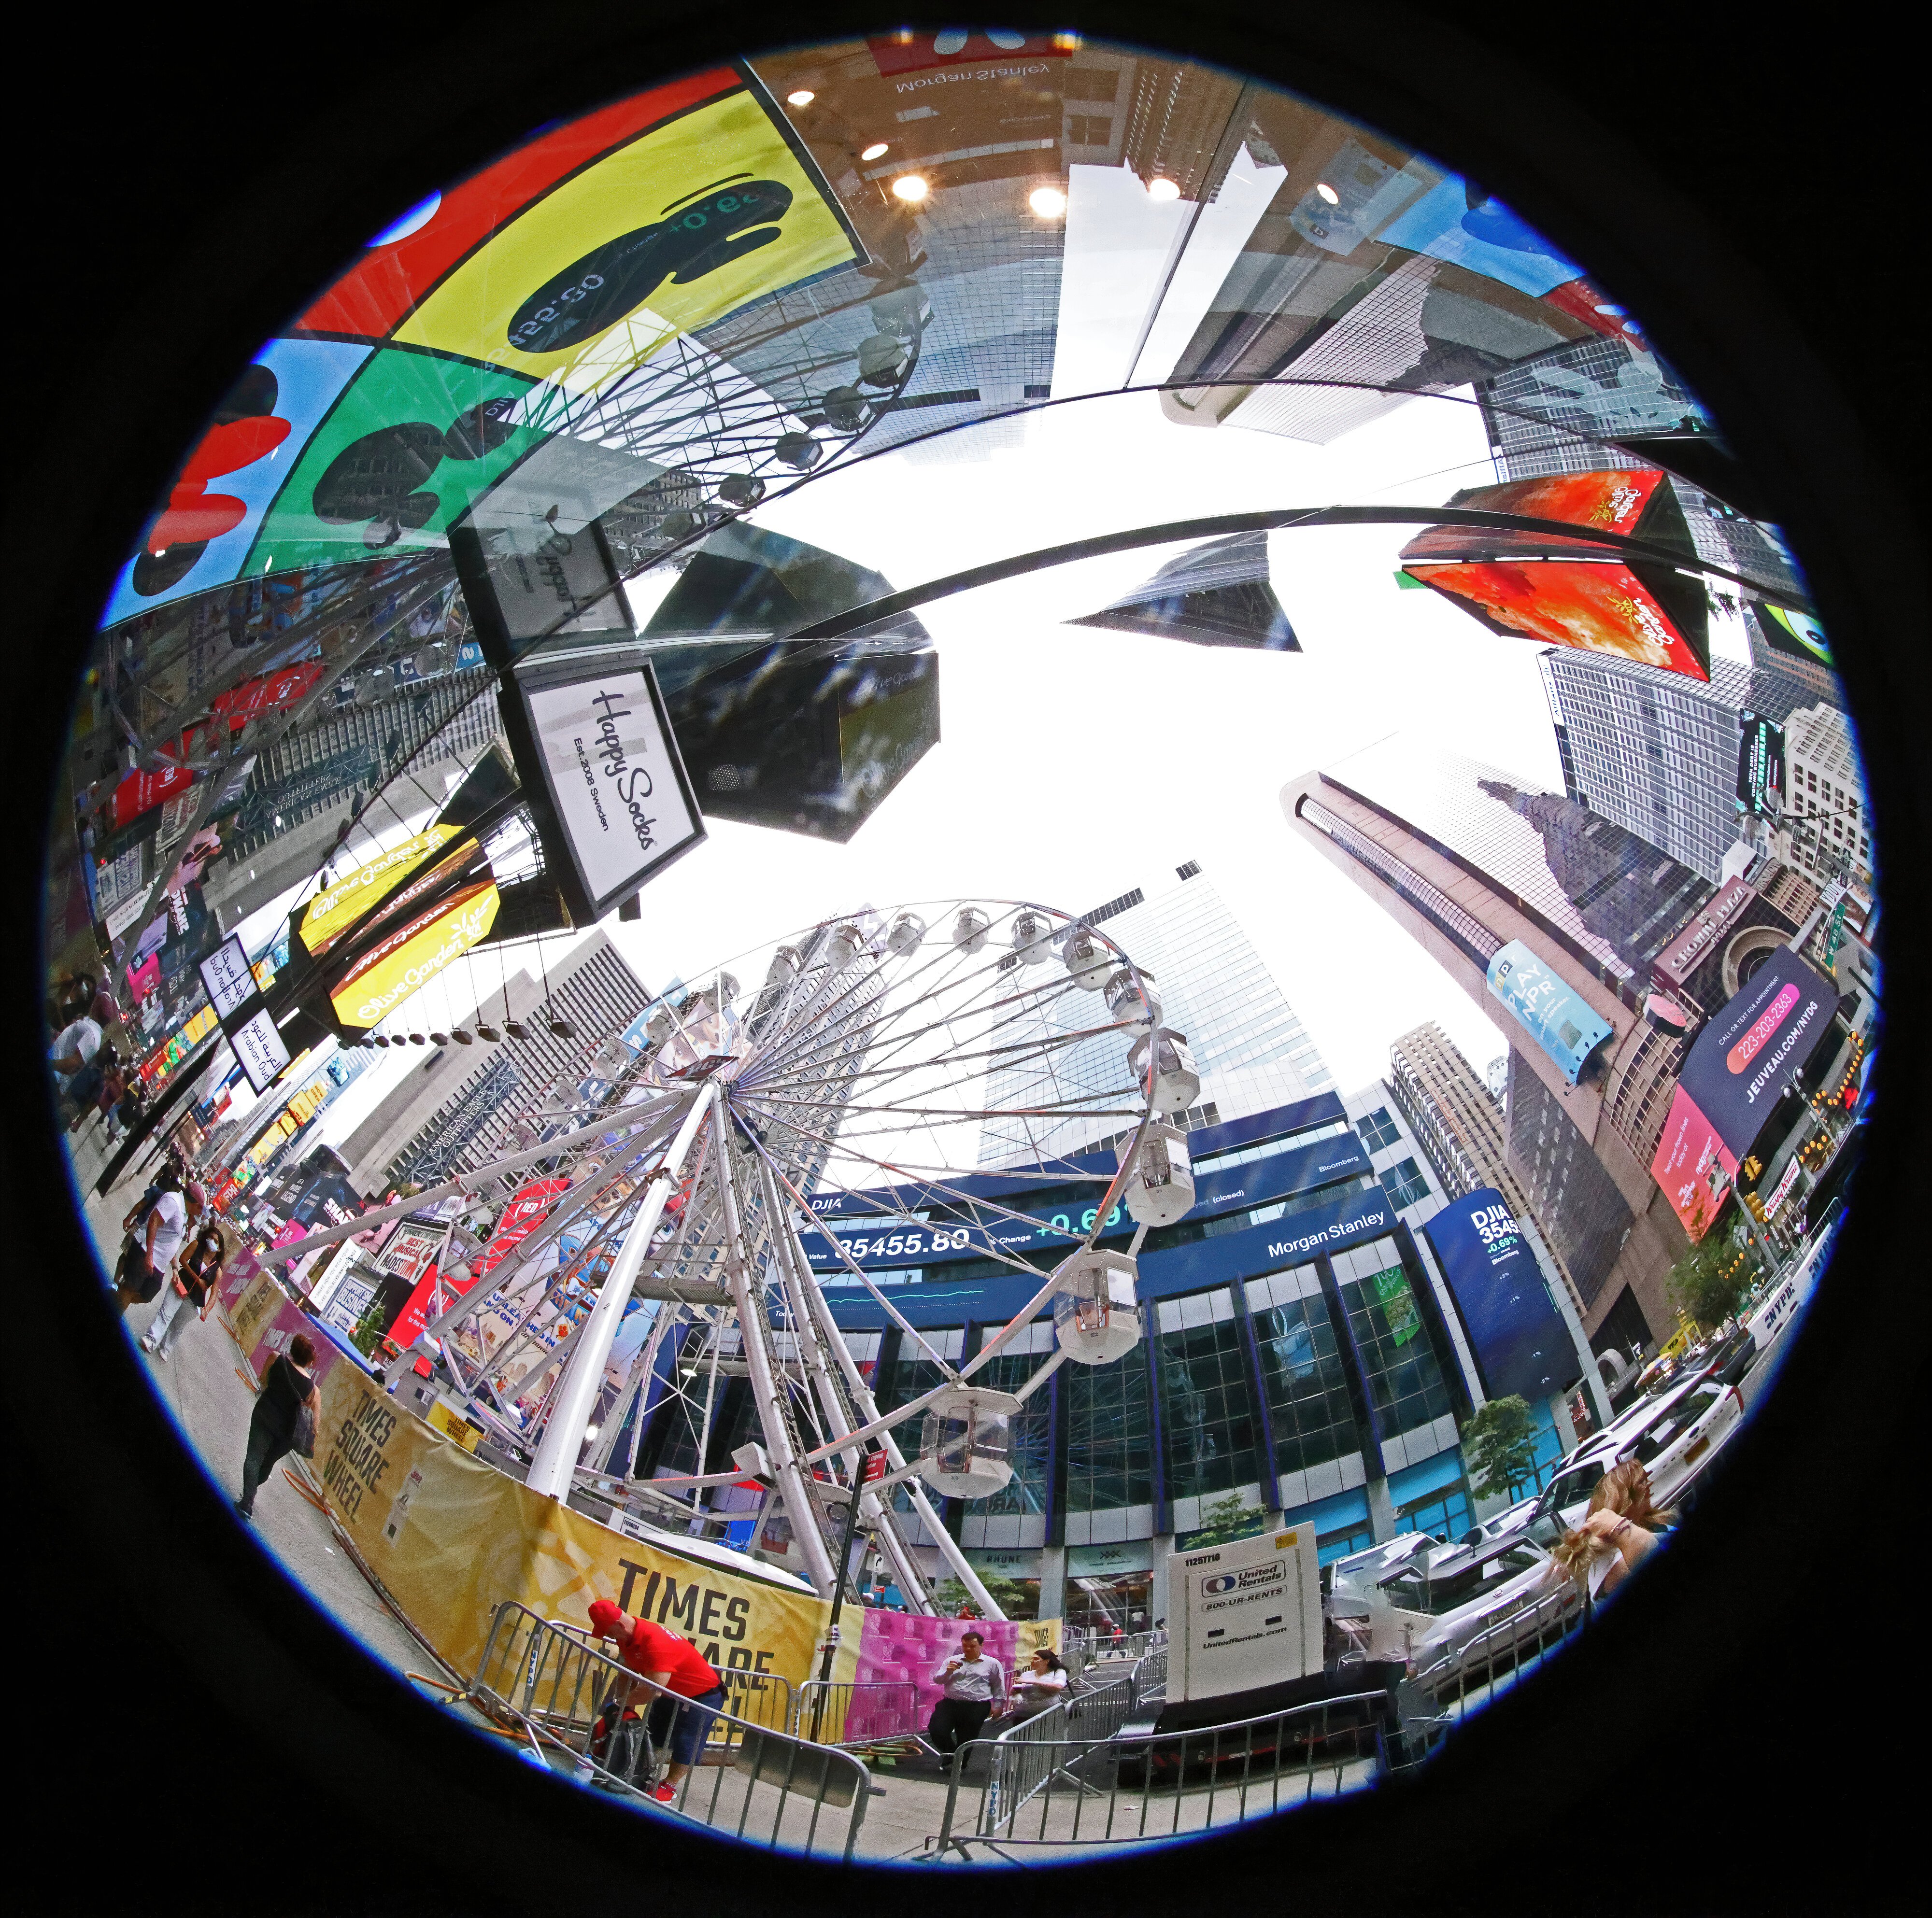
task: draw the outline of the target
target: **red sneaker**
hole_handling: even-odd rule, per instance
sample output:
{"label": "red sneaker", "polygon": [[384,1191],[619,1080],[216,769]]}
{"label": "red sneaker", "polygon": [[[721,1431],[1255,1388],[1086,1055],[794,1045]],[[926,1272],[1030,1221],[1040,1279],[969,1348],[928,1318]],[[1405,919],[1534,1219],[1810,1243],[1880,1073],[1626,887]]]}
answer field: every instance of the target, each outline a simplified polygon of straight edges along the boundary
{"label": "red sneaker", "polygon": [[670,1803],[674,1801],[676,1795],[676,1788],[669,1783],[661,1783],[654,1788],[653,1797],[658,1803]]}

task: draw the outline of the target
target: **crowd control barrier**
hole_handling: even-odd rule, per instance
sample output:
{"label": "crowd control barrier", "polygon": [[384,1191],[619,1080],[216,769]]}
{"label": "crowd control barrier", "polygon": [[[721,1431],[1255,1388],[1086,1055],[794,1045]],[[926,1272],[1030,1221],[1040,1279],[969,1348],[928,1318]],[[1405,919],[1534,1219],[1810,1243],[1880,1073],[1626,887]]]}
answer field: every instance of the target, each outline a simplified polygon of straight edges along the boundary
{"label": "crowd control barrier", "polygon": [[1398,1766],[1414,1766],[1432,1754],[1453,1723],[1518,1681],[1585,1626],[1593,1610],[1588,1597],[1567,1578],[1559,1587],[1532,1596],[1490,1623],[1483,1631],[1420,1669],[1404,1692],[1418,1701],[1414,1716],[1405,1710],[1402,1724],[1404,1751],[1398,1756]]}
{"label": "crowd control barrier", "polygon": [[[1354,1694],[1226,1725],[1166,1734],[1057,1740],[1021,1735],[962,1746],[955,1757],[935,1860],[952,1850],[968,1858],[976,1843],[1000,1856],[1009,1848],[1064,1848],[1144,1844],[1198,1836],[1366,1785],[1385,1774],[1386,1693]],[[968,1774],[982,1776],[976,1789]]]}
{"label": "crowd control barrier", "polygon": [[[688,1701],[631,1671],[584,1635],[543,1619],[519,1602],[499,1606],[467,1698],[489,1716],[524,1729],[553,1767],[640,1806],[676,1815],[754,1846],[850,1862],[872,1790],[866,1766],[849,1752],[806,1741],[775,1725],[718,1711],[698,1760],[678,1782],[673,1799],[660,1802],[652,1794],[668,1754],[652,1737],[652,1719],[686,1707]],[[783,1696],[783,1717],[790,1718],[789,1688]],[[730,1704],[748,1695],[728,1694]]]}

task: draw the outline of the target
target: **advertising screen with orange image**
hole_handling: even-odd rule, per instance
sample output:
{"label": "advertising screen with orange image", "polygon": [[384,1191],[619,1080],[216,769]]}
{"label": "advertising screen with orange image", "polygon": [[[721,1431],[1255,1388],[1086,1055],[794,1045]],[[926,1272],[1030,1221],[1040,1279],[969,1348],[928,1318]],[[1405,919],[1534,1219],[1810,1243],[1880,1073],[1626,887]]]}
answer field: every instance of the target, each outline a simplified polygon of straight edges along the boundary
{"label": "advertising screen with orange image", "polygon": [[1554,646],[1603,652],[1708,681],[1708,672],[1697,650],[1629,567],[1615,562],[1555,559],[1406,565],[1408,574],[1456,601],[1495,631],[1518,634]]}

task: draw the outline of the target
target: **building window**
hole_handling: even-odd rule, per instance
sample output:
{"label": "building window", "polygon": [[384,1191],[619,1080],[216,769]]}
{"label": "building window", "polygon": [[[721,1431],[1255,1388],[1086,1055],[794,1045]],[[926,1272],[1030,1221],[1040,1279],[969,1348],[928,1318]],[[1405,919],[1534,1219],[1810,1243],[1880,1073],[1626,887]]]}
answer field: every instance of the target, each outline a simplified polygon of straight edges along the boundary
{"label": "building window", "polygon": [[[1166,1429],[1169,1494],[1173,1498],[1220,1493],[1260,1477],[1255,1440],[1252,1391],[1239,1332],[1232,1315],[1204,1324],[1164,1327],[1160,1335],[1162,1419]],[[1172,1321],[1179,1317],[1174,1301],[1161,1307],[1162,1317]],[[1226,1293],[1216,1296],[1216,1303],[1228,1300]]]}
{"label": "building window", "polygon": [[1147,1348],[1143,1341],[1112,1365],[1066,1365],[1060,1372],[1067,1416],[1066,1503],[1070,1511],[1114,1510],[1153,1502]]}
{"label": "building window", "polygon": [[1406,1158],[1382,1174],[1382,1182],[1398,1211],[1423,1201],[1429,1194],[1428,1182],[1412,1157]]}
{"label": "building window", "polygon": [[1402,1267],[1392,1259],[1387,1267],[1365,1278],[1344,1279],[1338,1269],[1339,1288],[1362,1359],[1368,1387],[1385,1431],[1396,1434],[1430,1422],[1452,1411],[1448,1391],[1423,1324],[1420,1308]]}
{"label": "building window", "polygon": [[1452,1543],[1471,1529],[1474,1521],[1467,1484],[1460,1480],[1396,1509],[1394,1527],[1398,1535],[1420,1530]]}
{"label": "building window", "polygon": [[[1052,1400],[1045,1389],[1036,1391],[1012,1417],[1010,1431],[1011,1459],[1014,1475],[1007,1485],[973,1508],[976,1514],[996,1516],[1042,1513],[1046,1510],[1050,1467],[1049,1446],[1052,1424]],[[1016,1393],[1043,1362],[1043,1354],[1007,1348],[974,1375],[994,1389]],[[1082,1371],[1102,1369],[1082,1366]]]}
{"label": "building window", "polygon": [[1364,1116],[1358,1123],[1360,1133],[1371,1152],[1382,1150],[1396,1143],[1401,1135],[1385,1107],[1378,1107]]}
{"label": "building window", "polygon": [[1324,1300],[1318,1295],[1264,1308],[1255,1314],[1254,1326],[1274,1442],[1276,1472],[1282,1474],[1318,1465],[1360,1449],[1334,1332]]}

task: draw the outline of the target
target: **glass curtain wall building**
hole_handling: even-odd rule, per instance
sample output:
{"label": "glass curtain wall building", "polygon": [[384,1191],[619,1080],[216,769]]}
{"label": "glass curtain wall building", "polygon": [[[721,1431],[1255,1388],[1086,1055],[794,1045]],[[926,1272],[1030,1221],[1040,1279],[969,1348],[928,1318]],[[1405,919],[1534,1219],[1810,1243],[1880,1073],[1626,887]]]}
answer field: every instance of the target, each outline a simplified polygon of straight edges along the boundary
{"label": "glass curtain wall building", "polygon": [[[1162,1026],[1186,1037],[1202,1081],[1199,1107],[1189,1115],[1190,1125],[1214,1124],[1292,1103],[1333,1088],[1332,1075],[1260,956],[1196,861],[1178,867],[1175,883],[1150,896],[1138,887],[1084,916],[1084,924],[1102,925],[1134,958],[1161,1004]],[[1065,1119],[1018,1118],[983,1125],[978,1151],[981,1166],[1028,1165],[1093,1149],[1117,1126],[1076,1111]],[[1107,1107],[1126,1077],[1121,1035],[1112,1030],[1072,1044],[1056,1069],[1064,1084],[1093,1090],[1092,1106]],[[1069,1020],[1091,1017],[1097,996],[1067,995],[1054,1017]],[[988,1105],[1017,1103],[997,1071],[988,1076]]]}
{"label": "glass curtain wall building", "polygon": [[[1015,1479],[993,1498],[940,1504],[943,1520],[978,1565],[1034,1592],[1041,1614],[1130,1623],[1136,1610],[1166,1615],[1157,1568],[1169,1547],[1208,1521],[1207,1509],[1233,1496],[1259,1525],[1268,1514],[1315,1525],[1324,1560],[1418,1526],[1449,1538],[1466,1529],[1475,1512],[1458,1440],[1459,1423],[1483,1397],[1466,1331],[1420,1228],[1446,1197],[1384,1086],[1346,1100],[1328,1091],[1192,1132],[1198,1200],[1186,1219],[1148,1233],[1139,1257],[1144,1336],[1121,1361],[1106,1367],[1064,1365],[1029,1398],[1014,1428]],[[967,1248],[924,1253],[920,1267],[905,1266],[890,1191],[845,1195],[805,1237],[811,1263],[884,1410],[941,1382],[937,1365],[855,1281],[834,1245],[893,1293],[894,1305],[925,1340],[957,1363],[1023,1306],[1057,1252],[1028,1247],[1020,1268]],[[689,1390],[647,1395],[634,1470],[644,1477],[699,1470]],[[1060,1204],[1067,1173],[1112,1169],[1111,1151],[1041,1169],[1036,1187],[988,1174],[1003,1207],[1046,1218]],[[1051,1318],[1041,1317],[987,1370],[989,1384],[1015,1390],[1054,1350]],[[743,1437],[743,1381],[721,1376],[706,1459],[712,1470]],[[937,1577],[944,1569],[909,1510],[902,1513],[913,1544]],[[945,1224],[929,1196],[918,1209]]]}

